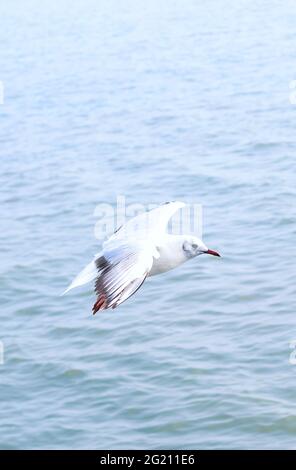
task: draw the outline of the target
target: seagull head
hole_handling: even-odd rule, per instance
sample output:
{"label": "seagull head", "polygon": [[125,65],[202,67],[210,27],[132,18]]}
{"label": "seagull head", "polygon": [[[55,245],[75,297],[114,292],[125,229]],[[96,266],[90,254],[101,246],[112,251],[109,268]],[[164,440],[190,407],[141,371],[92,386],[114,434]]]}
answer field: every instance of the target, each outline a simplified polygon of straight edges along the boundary
{"label": "seagull head", "polygon": [[201,240],[196,237],[192,236],[193,237],[186,237],[186,238],[183,244],[183,251],[185,252],[186,256],[190,258],[201,255],[202,254],[209,254],[211,255],[220,257],[219,253],[215,251],[210,249],[204,244],[202,240]]}

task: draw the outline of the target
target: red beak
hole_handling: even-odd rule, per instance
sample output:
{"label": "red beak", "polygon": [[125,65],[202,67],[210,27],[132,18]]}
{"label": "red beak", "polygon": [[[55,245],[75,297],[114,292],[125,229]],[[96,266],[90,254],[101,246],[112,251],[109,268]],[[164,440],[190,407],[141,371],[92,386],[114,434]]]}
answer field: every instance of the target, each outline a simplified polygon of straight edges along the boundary
{"label": "red beak", "polygon": [[205,253],[208,254],[215,256],[220,257],[220,254],[217,252],[213,250],[208,249]]}

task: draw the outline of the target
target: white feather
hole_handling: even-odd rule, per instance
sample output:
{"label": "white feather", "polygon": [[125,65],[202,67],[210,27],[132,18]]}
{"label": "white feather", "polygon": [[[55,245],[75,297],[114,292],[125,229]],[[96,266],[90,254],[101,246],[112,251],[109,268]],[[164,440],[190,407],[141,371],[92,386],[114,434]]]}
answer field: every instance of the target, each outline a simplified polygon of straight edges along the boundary
{"label": "white feather", "polygon": [[61,295],[64,295],[69,291],[74,288],[84,285],[93,280],[97,277],[98,273],[95,262],[96,258],[100,255],[96,255],[96,256],[93,261],[90,262],[74,279],[68,287]]}

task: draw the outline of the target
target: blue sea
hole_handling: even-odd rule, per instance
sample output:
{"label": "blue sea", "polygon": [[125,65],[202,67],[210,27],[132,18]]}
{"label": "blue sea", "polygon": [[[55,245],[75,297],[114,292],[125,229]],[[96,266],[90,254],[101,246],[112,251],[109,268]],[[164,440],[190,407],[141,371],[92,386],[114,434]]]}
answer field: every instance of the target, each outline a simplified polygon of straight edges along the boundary
{"label": "blue sea", "polygon": [[[296,5],[295,1],[175,0],[117,0],[43,0],[12,0],[0,3],[0,153],[1,249],[0,278],[1,319],[0,340],[0,449],[296,449],[296,369],[294,351],[296,335],[295,258],[296,251],[295,204],[296,106],[295,37]],[[127,203],[156,204],[172,200],[197,203],[203,206],[203,237],[206,244],[221,253],[222,259],[203,255],[170,272],[147,280],[137,294],[117,309],[91,315],[95,296],[91,286],[60,297],[62,291],[100,248],[101,240],[95,239],[95,208],[102,203],[114,205],[118,195],[125,195]]]}

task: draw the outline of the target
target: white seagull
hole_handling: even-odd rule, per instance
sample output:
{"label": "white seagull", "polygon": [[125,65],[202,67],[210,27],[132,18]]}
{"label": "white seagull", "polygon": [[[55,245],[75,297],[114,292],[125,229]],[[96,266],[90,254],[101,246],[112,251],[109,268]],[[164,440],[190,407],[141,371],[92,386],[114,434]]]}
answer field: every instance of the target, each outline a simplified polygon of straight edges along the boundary
{"label": "white seagull", "polygon": [[217,256],[221,256],[215,251],[210,249],[197,237],[190,235],[174,235],[166,233],[168,222],[175,212],[186,205],[181,202],[169,202],[133,218],[115,232],[103,245],[102,251],[95,256],[92,262],[87,265],[76,277],[63,294],[74,288],[95,280],[95,292],[98,298],[93,306],[93,314],[100,310],[115,308],[136,292],[141,286],[147,277],[169,271],[190,259],[205,253]]}

